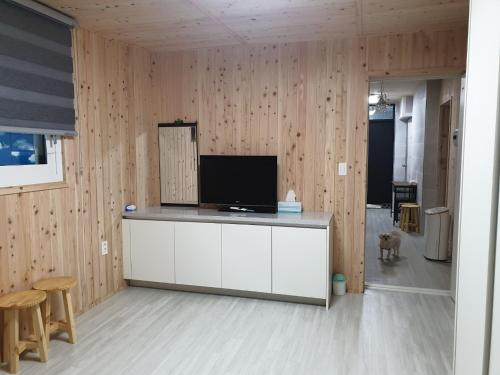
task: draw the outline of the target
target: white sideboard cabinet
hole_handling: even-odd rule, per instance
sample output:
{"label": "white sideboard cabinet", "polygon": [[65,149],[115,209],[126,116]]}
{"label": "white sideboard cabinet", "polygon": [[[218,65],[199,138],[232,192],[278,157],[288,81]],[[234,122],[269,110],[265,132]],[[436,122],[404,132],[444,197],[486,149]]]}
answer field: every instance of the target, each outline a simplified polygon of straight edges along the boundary
{"label": "white sideboard cabinet", "polygon": [[163,284],[165,288],[249,296],[302,302],[325,303],[328,309],[331,292],[331,277],[333,272],[331,230],[332,214],[322,213],[280,214],[244,214],[224,213],[206,209],[152,208],[132,213],[125,213],[122,225],[123,231],[123,260],[124,278],[132,282]]}

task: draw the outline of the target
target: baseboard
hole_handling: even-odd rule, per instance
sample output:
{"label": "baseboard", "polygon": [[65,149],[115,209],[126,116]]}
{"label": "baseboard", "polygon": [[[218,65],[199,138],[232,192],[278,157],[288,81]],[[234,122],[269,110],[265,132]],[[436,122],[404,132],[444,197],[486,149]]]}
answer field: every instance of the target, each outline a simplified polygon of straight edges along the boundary
{"label": "baseboard", "polygon": [[380,290],[397,292],[410,293],[425,294],[434,295],[447,296],[452,297],[451,290],[447,290],[426,288],[411,287],[388,285],[384,284],[370,283],[365,283],[365,289]]}
{"label": "baseboard", "polygon": [[194,286],[177,284],[150,282],[135,280],[128,280],[128,284],[131,286],[171,290],[176,291],[183,291],[197,293],[211,294],[238,297],[259,299],[298,303],[325,306],[326,300],[322,299],[305,297],[301,297],[277,294],[257,292],[243,291],[230,289],[207,287]]}

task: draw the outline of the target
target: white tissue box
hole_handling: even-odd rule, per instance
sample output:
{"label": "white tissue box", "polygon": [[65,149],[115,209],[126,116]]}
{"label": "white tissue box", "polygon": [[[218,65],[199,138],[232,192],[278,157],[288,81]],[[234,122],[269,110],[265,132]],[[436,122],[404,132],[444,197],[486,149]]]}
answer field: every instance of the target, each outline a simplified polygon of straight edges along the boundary
{"label": "white tissue box", "polygon": [[298,213],[302,212],[302,206],[301,202],[297,202],[279,201],[278,204],[278,212],[291,212]]}

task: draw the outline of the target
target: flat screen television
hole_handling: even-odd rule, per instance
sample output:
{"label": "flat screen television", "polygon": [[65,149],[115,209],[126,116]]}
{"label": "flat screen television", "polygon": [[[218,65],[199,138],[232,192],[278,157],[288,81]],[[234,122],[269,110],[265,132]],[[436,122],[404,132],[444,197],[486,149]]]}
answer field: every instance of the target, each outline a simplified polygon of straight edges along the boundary
{"label": "flat screen television", "polygon": [[220,210],[260,212],[276,212],[277,204],[277,156],[238,156],[216,155],[200,155],[200,197],[201,203],[216,204]]}

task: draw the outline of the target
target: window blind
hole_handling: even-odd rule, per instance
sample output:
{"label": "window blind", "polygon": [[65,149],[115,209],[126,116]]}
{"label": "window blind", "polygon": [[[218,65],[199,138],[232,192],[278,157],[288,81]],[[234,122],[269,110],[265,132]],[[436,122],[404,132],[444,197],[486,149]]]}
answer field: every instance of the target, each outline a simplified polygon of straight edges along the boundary
{"label": "window blind", "polygon": [[0,0],[0,132],[28,133],[71,136],[76,135],[75,128],[74,94],[73,81],[73,64],[71,50],[71,31],[69,26],[10,1]]}

